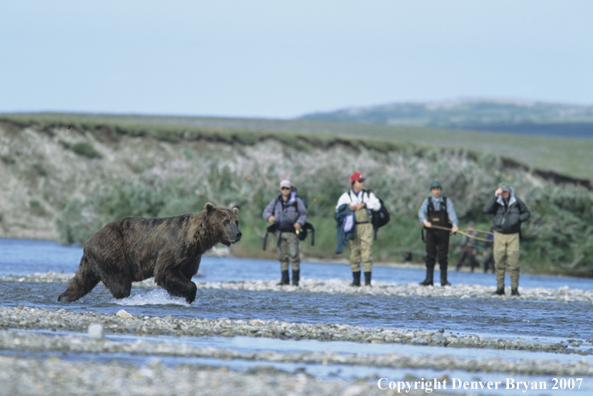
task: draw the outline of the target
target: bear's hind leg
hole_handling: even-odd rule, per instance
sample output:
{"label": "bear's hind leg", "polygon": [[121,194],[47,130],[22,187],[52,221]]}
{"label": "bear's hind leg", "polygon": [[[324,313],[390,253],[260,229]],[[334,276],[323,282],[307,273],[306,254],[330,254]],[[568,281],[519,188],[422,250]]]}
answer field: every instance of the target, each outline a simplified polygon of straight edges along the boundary
{"label": "bear's hind leg", "polygon": [[170,268],[159,271],[155,277],[155,283],[164,288],[171,296],[184,297],[188,303],[192,303],[195,299],[197,288],[195,284],[190,280],[187,279],[179,270]]}
{"label": "bear's hind leg", "polygon": [[79,268],[79,269],[69,283],[67,288],[65,292],[60,295],[58,299],[59,302],[68,302],[75,301],[79,299],[90,292],[98,283],[100,281],[91,271]]}

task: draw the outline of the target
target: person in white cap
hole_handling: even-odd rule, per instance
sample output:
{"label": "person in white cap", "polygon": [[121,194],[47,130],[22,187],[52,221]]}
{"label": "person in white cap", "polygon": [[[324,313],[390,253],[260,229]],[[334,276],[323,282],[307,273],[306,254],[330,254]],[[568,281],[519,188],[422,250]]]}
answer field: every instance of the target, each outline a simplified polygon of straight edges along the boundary
{"label": "person in white cap", "polygon": [[282,180],[280,184],[280,194],[267,205],[263,212],[263,218],[267,221],[274,224],[276,229],[275,233],[277,242],[278,259],[281,265],[281,282],[277,285],[286,285],[290,284],[289,271],[289,262],[292,267],[292,284],[298,287],[300,279],[300,250],[299,246],[300,242],[297,234],[304,226],[307,220],[307,210],[303,202],[297,195],[297,191],[291,184],[289,180]]}

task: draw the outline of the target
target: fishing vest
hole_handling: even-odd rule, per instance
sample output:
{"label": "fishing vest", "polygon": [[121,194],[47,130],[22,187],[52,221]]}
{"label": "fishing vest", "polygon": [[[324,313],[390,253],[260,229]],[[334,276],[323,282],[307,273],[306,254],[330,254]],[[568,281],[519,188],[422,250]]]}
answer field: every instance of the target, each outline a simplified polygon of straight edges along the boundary
{"label": "fishing vest", "polygon": [[[442,195],[439,210],[436,210],[432,201],[432,196],[428,197],[427,215],[427,219],[431,224],[443,227],[451,228],[452,224],[448,218],[447,207],[447,197]],[[437,230],[442,231],[444,230]],[[438,231],[434,230],[432,231]]]}

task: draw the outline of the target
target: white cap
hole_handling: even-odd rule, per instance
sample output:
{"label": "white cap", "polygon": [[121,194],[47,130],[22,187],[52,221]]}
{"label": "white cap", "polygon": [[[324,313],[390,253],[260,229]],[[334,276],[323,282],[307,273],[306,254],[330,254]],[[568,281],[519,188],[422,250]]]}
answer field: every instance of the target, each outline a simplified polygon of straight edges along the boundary
{"label": "white cap", "polygon": [[291,186],[291,184],[289,180],[282,180],[280,184],[281,189],[282,187],[286,187],[290,188]]}

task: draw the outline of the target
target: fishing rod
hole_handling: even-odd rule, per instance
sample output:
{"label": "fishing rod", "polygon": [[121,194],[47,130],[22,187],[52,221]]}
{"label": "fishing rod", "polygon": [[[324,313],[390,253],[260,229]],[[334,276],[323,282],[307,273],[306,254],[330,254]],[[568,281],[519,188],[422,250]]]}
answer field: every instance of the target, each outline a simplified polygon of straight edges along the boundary
{"label": "fishing rod", "polygon": [[[477,237],[460,230],[457,231],[457,232],[467,237],[482,241],[488,242],[492,242],[494,241],[483,238]],[[433,226],[431,228],[449,231],[451,231],[451,228],[448,228],[435,225],[431,225]],[[474,230],[475,232],[479,232],[487,234],[493,235],[493,233],[484,231]]]}

